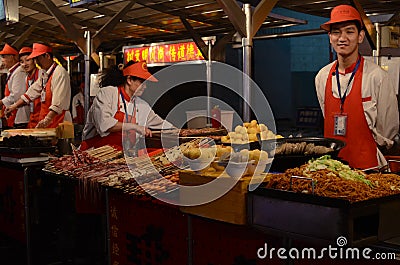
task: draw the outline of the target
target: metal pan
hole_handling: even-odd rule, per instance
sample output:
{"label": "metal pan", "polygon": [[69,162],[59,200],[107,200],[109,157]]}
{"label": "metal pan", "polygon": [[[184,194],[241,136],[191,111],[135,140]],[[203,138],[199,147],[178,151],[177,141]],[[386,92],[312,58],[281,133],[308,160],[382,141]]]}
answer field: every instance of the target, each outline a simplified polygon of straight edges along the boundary
{"label": "metal pan", "polygon": [[[284,138],[268,140],[260,141],[261,149],[267,151],[274,160],[270,169],[270,172],[284,172],[286,169],[300,166],[306,163],[313,158],[317,158],[323,155],[330,155],[333,159],[337,159],[340,150],[345,146],[345,142],[335,139],[330,138],[308,137],[297,137],[295,138]],[[281,154],[275,154],[275,149],[279,147],[285,143],[302,143],[300,142],[311,143],[317,146],[323,146],[328,147],[334,150],[323,154],[311,154],[307,155],[303,154],[295,154],[287,155]]]}

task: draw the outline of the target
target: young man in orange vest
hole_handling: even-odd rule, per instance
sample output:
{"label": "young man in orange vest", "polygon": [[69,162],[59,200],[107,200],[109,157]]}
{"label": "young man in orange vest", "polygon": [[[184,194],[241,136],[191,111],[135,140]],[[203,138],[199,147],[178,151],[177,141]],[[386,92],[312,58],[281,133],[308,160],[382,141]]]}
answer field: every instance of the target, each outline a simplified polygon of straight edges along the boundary
{"label": "young man in orange vest", "polygon": [[[24,47],[19,50],[20,63],[21,67],[27,74],[25,83],[27,91],[31,85],[42,75],[45,73],[45,69],[38,69],[33,59],[27,59],[32,52],[32,48],[28,47]],[[39,121],[39,118],[41,106],[41,102],[40,97],[29,103],[30,116],[27,128],[35,128]]]}
{"label": "young man in orange vest", "polygon": [[53,58],[52,49],[49,45],[40,43],[34,43],[32,53],[28,57],[28,59],[34,59],[39,66],[46,71],[35,81],[16,103],[7,108],[6,112],[8,113],[19,107],[29,104],[37,98],[41,97],[41,108],[39,117],[39,121],[36,128],[55,128],[57,125],[65,120],[72,121],[69,109],[71,93],[70,80],[68,72],[61,66],[54,62]]}
{"label": "young man in orange vest", "polygon": [[399,117],[396,93],[387,73],[374,63],[363,58],[359,53],[359,45],[364,41],[365,33],[360,14],[354,7],[347,5],[339,5],[332,10],[330,20],[320,27],[328,32],[330,42],[337,55],[337,60],[321,69],[315,79],[316,92],[325,119],[324,126],[324,136],[345,141],[346,145],[338,155],[349,163],[351,167],[364,169],[387,164],[385,159],[378,147],[390,149],[394,144],[394,140],[399,131]]}

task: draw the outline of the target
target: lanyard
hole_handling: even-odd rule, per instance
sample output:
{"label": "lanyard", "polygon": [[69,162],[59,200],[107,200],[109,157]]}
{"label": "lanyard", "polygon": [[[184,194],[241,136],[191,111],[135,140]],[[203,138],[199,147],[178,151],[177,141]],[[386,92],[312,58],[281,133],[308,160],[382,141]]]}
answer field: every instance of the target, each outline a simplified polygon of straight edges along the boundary
{"label": "lanyard", "polygon": [[352,81],[359,67],[361,60],[361,58],[360,57],[357,61],[355,68],[353,70],[349,80],[345,91],[343,96],[342,98],[341,92],[341,88],[339,78],[338,63],[336,66],[335,74],[337,81],[337,85],[339,97],[341,102],[340,104],[341,114],[343,111],[343,107],[347,94],[350,84]]}
{"label": "lanyard", "polygon": [[134,97],[133,103],[133,107],[132,114],[130,120],[128,120],[128,110],[126,104],[126,102],[122,93],[122,91],[120,91],[120,94],[123,102],[125,113],[126,122],[128,123],[132,122],[132,120],[135,114],[136,106],[136,102]]}
{"label": "lanyard", "polygon": [[49,73],[45,84],[44,85],[43,78],[42,79],[42,88],[44,89],[46,86],[56,67],[57,67],[57,64],[54,63],[52,68]]}

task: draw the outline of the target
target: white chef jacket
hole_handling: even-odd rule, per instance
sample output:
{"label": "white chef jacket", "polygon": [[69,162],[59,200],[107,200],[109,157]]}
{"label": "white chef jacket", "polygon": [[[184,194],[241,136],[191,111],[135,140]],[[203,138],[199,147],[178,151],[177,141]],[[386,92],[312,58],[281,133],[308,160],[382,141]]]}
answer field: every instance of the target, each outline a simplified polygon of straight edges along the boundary
{"label": "white chef jacket", "polygon": [[73,119],[77,117],[77,114],[76,107],[80,105],[84,108],[84,96],[82,92],[79,92],[73,97],[72,102],[72,112],[71,110],[72,117]]}
{"label": "white chef jacket", "polygon": [[[388,73],[382,69],[377,64],[365,59],[363,69],[361,94],[363,99],[367,99],[363,103],[364,113],[369,127],[376,142],[379,146],[383,146],[389,148],[393,145],[393,140],[395,136],[399,131],[399,118],[398,105],[396,95],[396,91],[391,82]],[[315,77],[315,83],[316,91],[319,103],[324,116],[326,80],[334,62],[322,68]],[[347,86],[352,72],[345,74],[340,74],[340,83],[342,96]],[[332,93],[335,98],[339,98],[336,76],[332,76]],[[380,165],[386,164],[382,154],[378,148],[378,160]],[[353,80],[349,85],[347,94],[351,93],[350,92],[353,84]]]}
{"label": "white chef jacket", "polygon": [[51,105],[49,109],[54,111],[58,114],[61,114],[65,109],[66,111],[64,120],[72,121],[69,109],[71,97],[71,93],[70,78],[68,72],[61,66],[54,63],[45,73],[41,74],[35,82],[29,88],[27,92],[20,97],[28,104],[35,99],[41,96],[42,88],[44,89],[48,76],[52,68],[56,67],[52,75],[51,83],[52,99]]}
{"label": "white chef jacket", "polygon": [[[8,81],[8,85],[10,93],[10,95],[2,99],[3,104],[8,107],[16,102],[26,91],[26,80],[27,74],[20,65],[13,72],[10,77]],[[29,123],[30,111],[29,106],[24,106],[17,109],[16,117],[14,123],[18,124]],[[15,67],[14,65],[11,69]]]}
{"label": "white chef jacket", "polygon": [[[119,108],[121,112],[125,113],[124,105],[121,96],[118,92],[118,88],[113,86],[101,87],[89,110],[86,123],[83,132],[83,141],[99,135],[102,137],[109,135],[108,130],[117,124],[118,120],[114,118],[115,115]],[[139,97],[135,97],[136,111],[136,121],[138,125],[147,127],[153,129],[169,129],[174,127],[171,123],[163,119],[153,111],[148,103]],[[128,115],[132,115],[132,113],[134,106],[132,99],[131,102],[126,102],[127,106]],[[118,98],[119,100],[119,107],[118,104]]]}

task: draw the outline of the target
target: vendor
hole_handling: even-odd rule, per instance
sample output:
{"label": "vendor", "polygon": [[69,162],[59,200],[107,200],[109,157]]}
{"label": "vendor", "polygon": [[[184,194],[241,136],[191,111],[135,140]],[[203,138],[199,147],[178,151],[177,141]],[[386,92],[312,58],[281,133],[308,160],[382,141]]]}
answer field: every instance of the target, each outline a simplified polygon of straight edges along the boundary
{"label": "vendor", "polygon": [[84,95],[85,83],[83,82],[81,82],[79,88],[79,92],[73,97],[72,102],[71,112],[72,116],[73,122],[77,124],[84,124]]}
{"label": "vendor", "polygon": [[41,97],[41,107],[39,117],[39,121],[35,128],[55,128],[64,120],[73,122],[69,110],[71,94],[70,80],[68,72],[60,65],[53,60],[53,50],[48,44],[40,43],[33,43],[33,52],[26,58],[30,59],[34,59],[36,64],[46,71],[46,72],[39,76],[39,79],[31,85],[26,93],[22,95],[18,101],[5,110],[7,113],[11,112],[17,108],[31,103],[37,98]]}
{"label": "vendor", "polygon": [[[85,150],[91,147],[97,148],[106,145],[111,145],[115,147],[119,150],[123,150],[123,140],[127,141],[130,147],[136,147],[137,141],[142,136],[152,136],[150,128],[155,129],[166,129],[175,128],[172,124],[164,120],[155,113],[147,102],[140,98],[146,87],[146,80],[153,82],[159,81],[148,72],[147,66],[146,62],[136,62],[130,61],[121,69],[116,67],[107,71],[101,76],[100,83],[100,89],[88,113],[86,123],[83,132],[83,141],[81,145],[81,150]],[[123,137],[123,133],[130,132],[127,137]]]}
{"label": "vendor", "polygon": [[[31,85],[42,75],[45,73],[45,70],[37,68],[37,67],[33,59],[29,59],[28,57],[32,52],[32,48],[28,47],[24,47],[19,50],[20,63],[22,68],[27,74],[25,83],[27,91]],[[39,118],[41,106],[41,101],[40,96],[34,100],[30,102],[29,106],[30,114],[29,120],[27,128],[35,128],[39,121]]]}
{"label": "vendor", "polygon": [[[26,74],[20,65],[19,58],[19,54],[17,50],[13,47],[7,44],[3,48],[0,52],[1,59],[2,63],[9,71],[7,76],[4,94],[6,96],[0,100],[0,108],[3,108],[3,112],[8,107],[15,103],[26,91],[25,80]],[[11,128],[26,128],[27,124],[29,120],[29,108],[27,105],[26,107],[15,110],[7,114],[7,126]]]}
{"label": "vendor", "polygon": [[347,145],[339,152],[339,157],[349,162],[350,167],[362,169],[370,168],[386,164],[385,158],[377,147],[388,149],[395,144],[394,140],[399,131],[399,115],[395,89],[389,79],[388,73],[372,62],[364,59],[359,53],[359,45],[364,41],[365,33],[359,12],[350,5],[339,5],[332,10],[330,20],[320,27],[328,32],[330,42],[337,54],[337,60],[321,69],[315,79],[316,90],[321,109],[324,114],[324,136],[343,140]]}

